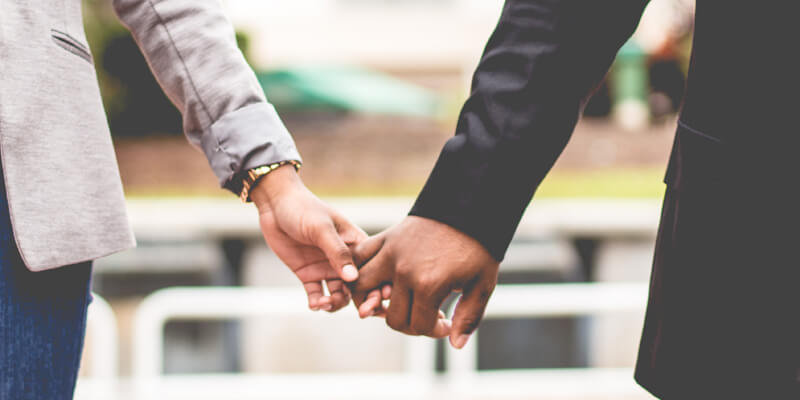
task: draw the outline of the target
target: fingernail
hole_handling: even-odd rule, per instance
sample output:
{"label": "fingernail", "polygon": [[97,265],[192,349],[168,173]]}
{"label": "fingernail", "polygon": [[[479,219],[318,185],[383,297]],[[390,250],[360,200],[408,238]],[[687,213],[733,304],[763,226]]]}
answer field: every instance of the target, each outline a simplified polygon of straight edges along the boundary
{"label": "fingernail", "polygon": [[458,336],[453,344],[457,349],[461,349],[465,346],[471,335],[467,334],[463,334],[459,336]]}
{"label": "fingernail", "polygon": [[371,310],[363,314],[361,318],[364,319],[368,318],[374,315],[374,310]]}
{"label": "fingernail", "polygon": [[353,281],[357,279],[358,277],[358,270],[352,265],[348,264],[343,267],[342,272],[342,276],[344,280],[349,281]]}
{"label": "fingernail", "polygon": [[327,304],[323,306],[323,308],[325,311],[329,311],[333,309],[333,305],[331,304]]}

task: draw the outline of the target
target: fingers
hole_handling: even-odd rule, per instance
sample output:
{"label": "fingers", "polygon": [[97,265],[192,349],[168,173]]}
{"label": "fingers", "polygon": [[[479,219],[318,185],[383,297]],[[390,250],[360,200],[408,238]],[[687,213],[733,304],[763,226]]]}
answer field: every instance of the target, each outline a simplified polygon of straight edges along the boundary
{"label": "fingers", "polygon": [[330,299],[331,309],[325,311],[333,312],[338,310],[344,307],[349,303],[350,299],[350,295],[349,291],[341,280],[336,279],[332,280],[327,280],[326,283],[329,293]]}
{"label": "fingers", "polygon": [[465,289],[455,308],[450,335],[450,341],[452,346],[459,349],[463,348],[471,335],[478,326],[482,318],[487,304],[495,285],[495,280],[488,277],[483,277],[469,287]]}
{"label": "fingers", "polygon": [[353,252],[354,258],[357,266],[362,266],[373,258],[384,246],[386,237],[384,233],[379,234],[362,241],[356,246]]}
{"label": "fingers", "polygon": [[311,310],[316,311],[324,308],[331,307],[329,299],[325,298],[322,283],[317,281],[318,282],[307,282],[302,284],[307,294],[308,300],[308,305]]}
{"label": "fingers", "polygon": [[390,255],[382,246],[383,241],[382,237],[378,236],[369,239],[356,248],[356,253],[359,260],[366,254],[371,258],[361,268],[359,272],[360,276],[359,279],[351,284],[351,288],[354,293],[364,294],[393,281],[394,275],[394,265]]}
{"label": "fingers", "polygon": [[[382,315],[384,310],[380,301],[388,297],[389,290],[381,287],[384,283],[392,281],[392,270],[390,260],[386,252],[381,252],[372,258],[367,263],[362,266],[359,279],[355,282],[349,284],[353,297],[354,302],[359,311],[359,315],[363,318],[372,315]],[[382,248],[382,236],[369,239],[362,244],[363,248],[369,250]],[[358,248],[355,253],[359,254]],[[372,293],[377,291],[377,295]],[[382,295],[387,293],[387,297]],[[364,304],[368,300],[368,304]]]}
{"label": "fingers", "polygon": [[385,317],[385,310],[383,304],[383,300],[387,300],[390,298],[392,286],[387,284],[382,287],[381,290],[374,290],[369,293],[365,302],[358,307],[359,316],[363,319],[370,316]]}
{"label": "fingers", "polygon": [[415,334],[428,336],[436,338],[444,337],[450,335],[450,330],[445,328],[440,319],[440,315],[443,314],[440,310],[440,306],[447,294],[436,293],[436,292],[430,293],[426,291],[415,291],[412,306],[410,320],[410,331]]}
{"label": "fingers", "polygon": [[376,311],[381,307],[381,291],[375,290],[368,294],[366,299],[358,308],[359,317],[363,319],[368,317],[374,315]]}
{"label": "fingers", "polygon": [[386,322],[389,327],[397,331],[409,334],[414,334],[409,329],[409,317],[412,298],[412,294],[407,286],[402,280],[394,281],[389,306],[386,312]]}
{"label": "fingers", "polygon": [[383,309],[381,301],[389,297],[390,289],[383,288],[375,290],[383,284],[391,280],[392,270],[387,267],[391,266],[386,252],[379,253],[383,247],[386,236],[382,233],[360,243],[353,251],[356,262],[361,266],[360,277],[356,282],[350,284],[354,302],[361,318],[373,315],[383,315]]}
{"label": "fingers", "polygon": [[392,290],[392,286],[389,284],[385,284],[381,290],[381,294],[383,299],[385,300],[390,298]]}
{"label": "fingers", "polygon": [[361,305],[355,304],[358,308],[358,314],[361,318],[374,317],[386,317],[386,311],[383,305],[383,300],[389,300],[389,298],[392,294],[392,285],[384,285],[380,290],[374,290],[369,293],[366,300]]}
{"label": "fingers", "polygon": [[351,282],[357,280],[359,275],[354,263],[352,253],[345,242],[340,235],[333,223],[323,225],[316,233],[313,238],[314,244],[321,249],[327,258],[330,265],[344,281]]}
{"label": "fingers", "polygon": [[450,335],[452,331],[452,325],[451,321],[447,319],[443,316],[437,318],[436,323],[432,331],[427,336],[434,338],[441,338],[446,337]]}
{"label": "fingers", "polygon": [[318,282],[324,280],[338,280],[339,276],[324,259],[319,262],[305,265],[293,271],[301,282]]}
{"label": "fingers", "polygon": [[412,292],[402,283],[396,281],[391,291],[391,298],[389,306],[386,312],[386,323],[394,330],[411,335],[424,335],[435,338],[442,338],[451,334],[452,328],[450,321],[446,319],[445,314],[438,308],[445,296],[435,293],[429,297]]}
{"label": "fingers", "polygon": [[333,216],[334,223],[337,228],[337,230],[345,243],[349,246],[355,246],[368,239],[368,236],[365,231],[342,216],[335,213]]}

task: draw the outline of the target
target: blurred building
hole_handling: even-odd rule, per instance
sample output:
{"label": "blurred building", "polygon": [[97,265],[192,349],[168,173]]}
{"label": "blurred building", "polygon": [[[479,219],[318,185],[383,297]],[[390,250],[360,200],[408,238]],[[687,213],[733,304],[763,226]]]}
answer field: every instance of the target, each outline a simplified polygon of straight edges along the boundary
{"label": "blurred building", "polygon": [[487,38],[496,24],[503,4],[502,0],[229,0],[225,2],[235,26],[250,35],[250,60],[258,69],[283,68],[300,64],[333,64],[356,65],[388,72],[435,86],[453,84],[464,85],[477,63]]}

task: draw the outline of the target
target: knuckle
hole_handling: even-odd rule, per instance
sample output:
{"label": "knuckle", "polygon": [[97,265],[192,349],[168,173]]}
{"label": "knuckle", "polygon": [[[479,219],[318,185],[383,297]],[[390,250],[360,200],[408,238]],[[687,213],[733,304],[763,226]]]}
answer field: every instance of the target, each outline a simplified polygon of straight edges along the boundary
{"label": "knuckle", "polygon": [[310,218],[305,227],[310,235],[318,238],[322,238],[333,228],[331,222],[323,218]]}
{"label": "knuckle", "polygon": [[342,245],[337,248],[334,253],[337,258],[342,259],[347,259],[351,258],[351,254],[349,250],[346,246]]}
{"label": "knuckle", "polygon": [[307,232],[319,235],[323,231],[324,223],[322,219],[310,217],[305,219],[302,226]]}
{"label": "knuckle", "polygon": [[466,333],[472,333],[477,329],[480,324],[481,320],[482,319],[478,318],[472,317],[462,318],[461,322],[462,330]]}
{"label": "knuckle", "polygon": [[419,322],[415,323],[410,327],[414,332],[414,334],[419,335],[426,335],[431,334],[435,326],[435,321],[432,322],[434,323],[430,323],[426,322]]}
{"label": "knuckle", "polygon": [[404,328],[404,323],[397,318],[392,316],[390,313],[386,318],[386,323],[391,329],[402,332]]}
{"label": "knuckle", "polygon": [[402,265],[398,265],[395,274],[397,279],[403,282],[414,282],[414,273],[413,269],[407,267]]}
{"label": "knuckle", "polygon": [[428,293],[434,292],[439,285],[441,284],[441,280],[434,274],[430,273],[426,273],[419,276],[415,279],[414,285],[417,291]]}

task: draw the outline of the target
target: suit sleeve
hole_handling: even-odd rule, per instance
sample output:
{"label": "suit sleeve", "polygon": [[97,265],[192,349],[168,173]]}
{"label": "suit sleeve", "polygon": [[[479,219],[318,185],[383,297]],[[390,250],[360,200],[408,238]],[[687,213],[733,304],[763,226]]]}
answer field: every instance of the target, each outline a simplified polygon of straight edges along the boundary
{"label": "suit sleeve", "polygon": [[301,160],[294,142],[272,105],[268,103],[256,78],[237,46],[233,27],[224,15],[219,0],[113,0],[114,9],[122,22],[132,33],[162,89],[182,113],[184,130],[190,142],[204,152],[221,185],[237,194],[241,189],[241,174],[254,167],[286,160]]}
{"label": "suit sleeve", "polygon": [[507,0],[498,24],[487,45],[473,79],[471,94],[462,109],[454,136],[446,143],[432,172],[410,214],[440,221],[464,232],[482,243],[496,259],[502,260],[522,216],[536,189],[567,144],[588,96],[605,75],[619,49],[635,30],[647,0],[584,1],[572,0]]}

